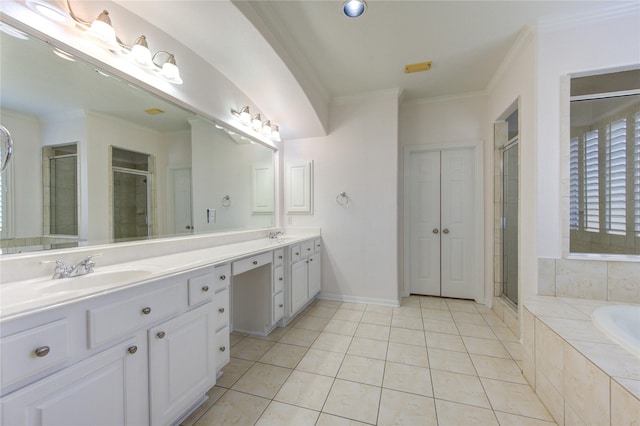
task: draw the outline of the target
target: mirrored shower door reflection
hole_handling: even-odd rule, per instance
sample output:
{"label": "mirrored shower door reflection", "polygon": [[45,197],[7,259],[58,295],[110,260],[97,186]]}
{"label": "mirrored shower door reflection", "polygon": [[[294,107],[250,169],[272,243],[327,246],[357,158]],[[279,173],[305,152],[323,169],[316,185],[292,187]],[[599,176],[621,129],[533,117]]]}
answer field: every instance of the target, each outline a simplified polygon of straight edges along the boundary
{"label": "mirrored shower door reflection", "polygon": [[503,169],[502,178],[502,190],[503,194],[502,205],[502,228],[503,282],[502,295],[515,305],[518,305],[518,201],[519,197],[518,190],[518,164],[519,150],[517,139],[509,144],[504,150],[502,156],[502,165]]}
{"label": "mirrored shower door reflection", "polygon": [[148,238],[150,235],[149,205],[150,197],[150,181],[151,177],[150,173],[117,168],[113,168],[113,220],[114,242],[124,241]]}

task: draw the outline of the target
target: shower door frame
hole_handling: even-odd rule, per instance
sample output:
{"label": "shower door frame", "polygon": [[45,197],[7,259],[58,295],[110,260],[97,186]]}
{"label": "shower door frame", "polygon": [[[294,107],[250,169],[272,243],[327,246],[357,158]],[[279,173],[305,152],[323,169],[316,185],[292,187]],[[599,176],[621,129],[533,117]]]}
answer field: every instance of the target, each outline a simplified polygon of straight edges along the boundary
{"label": "shower door frame", "polygon": [[[502,263],[501,267],[502,279],[502,283],[500,291],[502,299],[516,309],[519,304],[519,241],[519,189],[519,172],[520,164],[519,135],[517,135],[509,140],[507,144],[500,148],[501,154],[501,191],[502,195],[501,204],[501,247]],[[515,217],[516,224],[515,228],[511,227],[509,229],[515,229],[515,247],[516,251],[515,260],[516,269],[515,280],[515,302],[509,295],[507,289],[509,285],[508,276],[509,278],[508,270],[507,253],[508,249],[505,243],[508,226],[508,220],[505,207],[507,203],[507,189],[505,167],[505,159],[507,152],[514,148],[517,149],[516,162],[517,171],[516,176],[516,208]],[[508,257],[513,259],[513,256]],[[514,218],[508,218],[513,220]]]}
{"label": "shower door frame", "polygon": [[[120,167],[112,167],[112,187],[111,202],[112,218],[111,222],[112,230],[112,239],[116,242],[115,229],[115,196],[116,192],[114,182],[116,172],[144,176],[147,178],[146,189],[146,217],[145,221],[147,229],[147,234],[144,239],[149,239],[152,235],[151,210],[151,199],[152,193],[151,189],[152,179],[152,172]],[[133,237],[136,239],[142,239],[142,238]]]}

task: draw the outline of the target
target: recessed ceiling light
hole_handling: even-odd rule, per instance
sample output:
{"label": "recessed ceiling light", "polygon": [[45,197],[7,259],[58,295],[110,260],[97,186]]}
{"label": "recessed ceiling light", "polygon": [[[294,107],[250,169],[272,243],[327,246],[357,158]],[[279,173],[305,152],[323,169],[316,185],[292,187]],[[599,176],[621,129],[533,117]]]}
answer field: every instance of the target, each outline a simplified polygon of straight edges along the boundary
{"label": "recessed ceiling light", "polygon": [[355,18],[359,17],[364,14],[367,8],[366,2],[363,0],[347,0],[343,5],[343,12],[347,17],[351,18]]}

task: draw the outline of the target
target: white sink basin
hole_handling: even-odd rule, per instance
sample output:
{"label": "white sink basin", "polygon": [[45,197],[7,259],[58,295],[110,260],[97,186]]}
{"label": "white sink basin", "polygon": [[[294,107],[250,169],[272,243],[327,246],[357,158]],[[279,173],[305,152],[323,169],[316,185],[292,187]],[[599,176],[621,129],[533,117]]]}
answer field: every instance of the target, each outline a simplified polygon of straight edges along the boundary
{"label": "white sink basin", "polygon": [[39,293],[43,294],[62,293],[72,292],[89,289],[96,290],[116,285],[120,283],[137,281],[143,279],[153,272],[149,270],[135,270],[123,269],[121,270],[114,270],[98,271],[81,276],[69,278],[65,278],[50,280],[39,288]]}

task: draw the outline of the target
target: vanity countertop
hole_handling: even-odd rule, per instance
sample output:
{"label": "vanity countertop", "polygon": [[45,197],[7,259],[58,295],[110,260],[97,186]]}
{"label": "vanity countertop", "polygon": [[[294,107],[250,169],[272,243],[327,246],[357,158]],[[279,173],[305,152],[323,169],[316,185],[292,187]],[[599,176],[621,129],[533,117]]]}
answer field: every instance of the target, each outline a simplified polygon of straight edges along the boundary
{"label": "vanity countertop", "polygon": [[226,263],[242,258],[288,246],[307,240],[320,237],[319,232],[296,235],[288,235],[274,239],[264,238],[165,255],[136,260],[103,267],[97,266],[91,274],[74,278],[52,279],[46,277],[3,283],[0,287],[0,321],[7,321],[80,300],[118,291],[159,279],[196,269]]}

